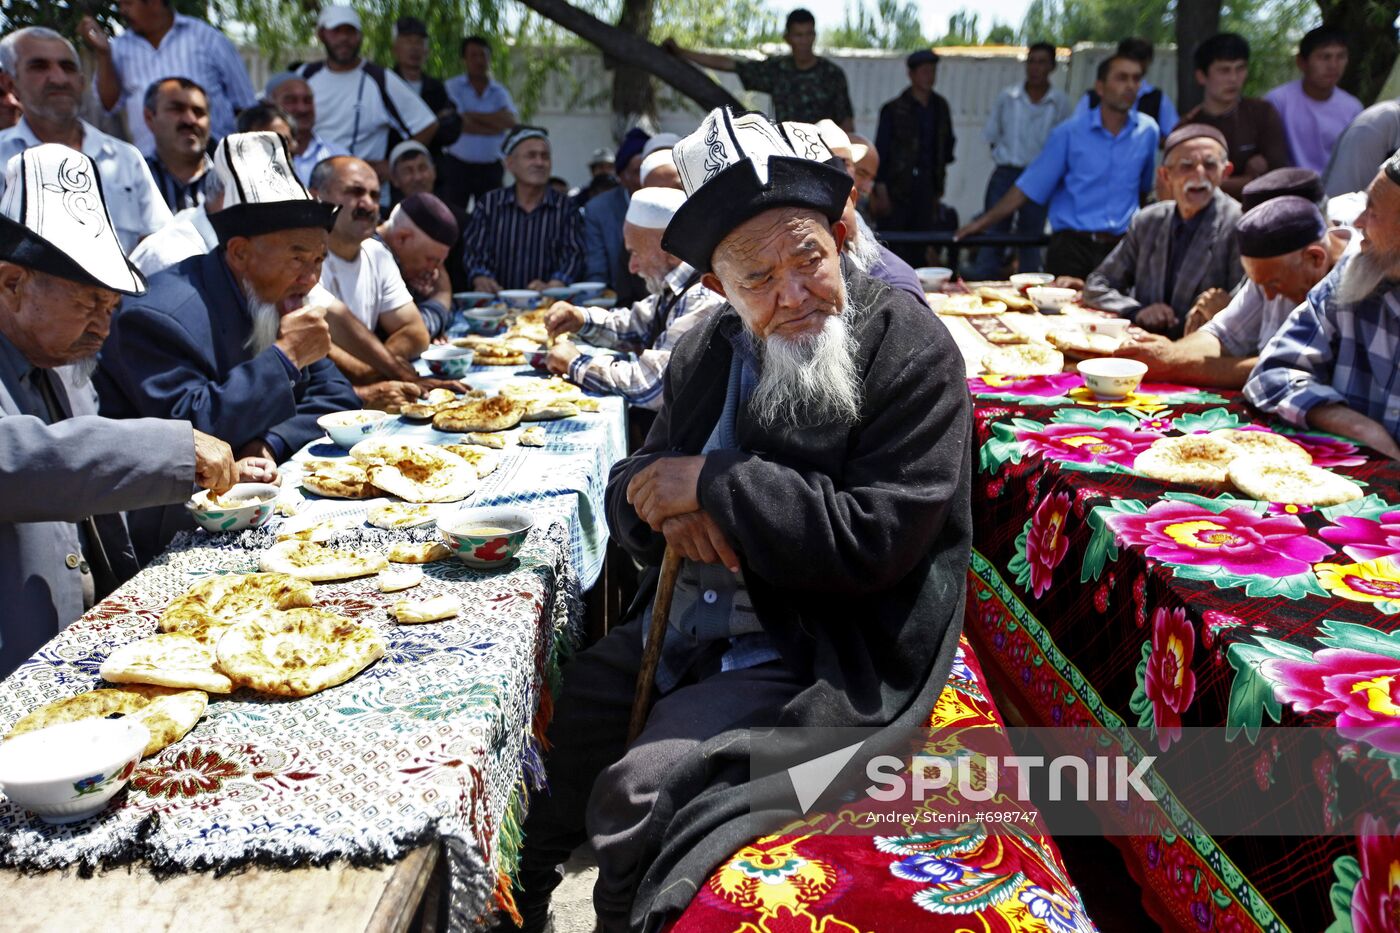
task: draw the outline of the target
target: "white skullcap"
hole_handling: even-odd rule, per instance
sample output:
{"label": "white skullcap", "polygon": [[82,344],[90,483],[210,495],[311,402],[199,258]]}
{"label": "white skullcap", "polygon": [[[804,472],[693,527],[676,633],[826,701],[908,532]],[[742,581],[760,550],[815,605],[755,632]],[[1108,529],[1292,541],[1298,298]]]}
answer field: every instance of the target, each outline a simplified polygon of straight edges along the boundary
{"label": "white skullcap", "polygon": [[667,148],[653,152],[644,158],[640,168],[640,183],[645,186],[648,175],[657,168],[663,165],[669,165],[674,167],[674,161],[671,149]]}
{"label": "white skullcap", "polygon": [[641,188],[632,195],[625,217],[625,223],[646,229],[662,230],[668,226],[675,213],[686,200],[686,194],[676,188]]}
{"label": "white skullcap", "polygon": [[641,153],[644,159],[655,151],[662,149],[670,149],[682,138],[675,133],[659,133],[650,137],[643,146]]}

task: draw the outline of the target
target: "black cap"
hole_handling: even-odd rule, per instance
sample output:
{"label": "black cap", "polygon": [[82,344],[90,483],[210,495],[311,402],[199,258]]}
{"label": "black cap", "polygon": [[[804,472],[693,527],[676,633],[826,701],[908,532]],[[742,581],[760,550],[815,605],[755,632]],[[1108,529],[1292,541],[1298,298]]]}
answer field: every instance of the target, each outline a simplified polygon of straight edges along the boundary
{"label": "black cap", "polygon": [[431,193],[418,193],[410,196],[402,201],[399,207],[422,232],[436,242],[449,247],[456,242],[461,232],[455,217],[443,201]]}
{"label": "black cap", "polygon": [[1176,147],[1190,140],[1201,138],[1211,139],[1220,145],[1223,151],[1228,153],[1229,145],[1223,133],[1218,129],[1210,125],[1198,123],[1188,123],[1177,127],[1167,136],[1163,144],[1163,152],[1164,156],[1168,154]]}
{"label": "black cap", "polygon": [[1285,196],[1301,197],[1320,205],[1324,198],[1324,192],[1319,174],[1309,169],[1298,167],[1288,167],[1273,170],[1248,183],[1242,190],[1242,207],[1247,212],[1273,198]]}
{"label": "black cap", "polygon": [[1286,255],[1318,242],[1326,235],[1326,223],[1316,204],[1306,198],[1290,195],[1270,199],[1246,212],[1237,223],[1236,232],[1240,255],[1245,258],[1266,259]]}
{"label": "black cap", "polygon": [[906,57],[906,68],[913,69],[925,64],[936,64],[939,59],[936,53],[929,49],[921,49],[912,53]]}
{"label": "black cap", "polygon": [[428,33],[426,25],[423,20],[412,16],[402,16],[397,19],[395,26],[395,37],[408,35],[427,37]]}

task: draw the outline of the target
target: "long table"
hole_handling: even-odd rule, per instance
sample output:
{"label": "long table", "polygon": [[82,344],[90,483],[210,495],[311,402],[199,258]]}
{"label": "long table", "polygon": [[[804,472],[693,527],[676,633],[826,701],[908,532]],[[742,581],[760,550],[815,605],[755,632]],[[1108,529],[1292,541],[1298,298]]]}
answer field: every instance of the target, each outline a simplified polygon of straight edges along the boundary
{"label": "long table", "polygon": [[[1144,892],[1144,907],[1166,928],[1176,930],[1396,930],[1400,845],[1400,466],[1340,438],[1273,424],[1248,407],[1239,394],[1148,382],[1122,403],[1099,402],[1073,372],[1030,378],[970,376],[976,416],[975,550],[969,580],[967,630],[1002,697],[1031,725],[1119,729],[1142,726],[1166,749],[1193,727],[1221,727],[1234,742],[1236,770],[1201,776],[1204,782],[1248,782],[1263,803],[1324,826],[1318,835],[1283,838],[1242,834],[1214,838],[1185,813],[1175,813],[1151,836],[1106,826]],[[1133,473],[1133,458],[1158,438],[1224,428],[1266,429],[1284,434],[1310,451],[1315,462],[1364,484],[1362,500],[1320,509],[1248,500],[1226,490],[1168,485]],[[1322,730],[1327,748],[1297,774],[1277,772],[1280,741],[1289,727]],[[1344,820],[1336,807],[1340,787],[1367,804]]]}

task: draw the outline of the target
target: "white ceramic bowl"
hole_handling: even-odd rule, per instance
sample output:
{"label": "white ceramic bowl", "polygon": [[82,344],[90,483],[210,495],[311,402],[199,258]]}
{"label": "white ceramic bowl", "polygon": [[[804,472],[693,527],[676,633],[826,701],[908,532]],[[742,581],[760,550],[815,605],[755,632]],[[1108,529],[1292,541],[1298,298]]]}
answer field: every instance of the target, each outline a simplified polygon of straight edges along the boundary
{"label": "white ceramic bowl", "polygon": [[452,294],[454,308],[465,310],[478,308],[493,302],[496,296],[488,292],[467,291]]}
{"label": "white ceramic bowl", "polygon": [[502,290],[498,296],[509,307],[516,310],[522,310],[533,309],[539,304],[541,296],[539,291],[525,289],[517,290]]}
{"label": "white ceramic bowl", "polygon": [[1118,358],[1097,358],[1079,362],[1077,368],[1086,385],[1097,398],[1109,400],[1122,400],[1137,389],[1148,370],[1147,365],[1141,361]]}
{"label": "white ceramic bowl", "polygon": [[467,374],[474,362],[474,352],[471,348],[449,345],[431,346],[421,354],[421,358],[426,362],[432,375],[441,379],[461,379]]}
{"label": "white ceramic bowl", "polygon": [[570,286],[550,288],[541,290],[541,295],[546,298],[557,301],[562,300],[569,300],[578,294],[576,287]]}
{"label": "white ceramic bowl", "polygon": [[1027,297],[1043,312],[1058,313],[1064,305],[1074,300],[1077,294],[1076,290],[1067,288],[1060,288],[1045,286],[1037,286],[1027,289]]}
{"label": "white ceramic bowl", "polygon": [[11,738],[0,744],[0,791],[13,802],[51,823],[69,823],[90,817],[104,809],[110,799],[126,785],[151,737],[146,727],[123,718],[111,720],[96,718],[60,724]]}
{"label": "white ceramic bowl", "polygon": [[581,307],[611,308],[615,306],[617,302],[616,296],[600,296],[586,299],[578,301]]}
{"label": "white ceramic bowl", "polygon": [[317,423],[331,438],[334,443],[341,447],[348,449],[366,437],[376,432],[387,418],[391,417],[388,413],[374,410],[349,410],[323,415],[317,419]]}
{"label": "white ceramic bowl", "polygon": [[508,312],[505,308],[483,307],[464,310],[462,316],[472,333],[484,336],[492,336],[500,333],[504,328],[504,322]]}
{"label": "white ceramic bowl", "polygon": [[208,500],[208,490],[201,490],[184,504],[196,523],[203,529],[213,532],[233,532],[263,526],[272,515],[280,489],[276,485],[261,483],[241,483],[234,486],[220,497],[224,501],[246,501],[246,503],[228,507],[212,505]]}
{"label": "white ceramic bowl", "polygon": [[1054,281],[1055,275],[1048,273],[1018,273],[1010,276],[1009,280],[1013,287],[1022,290],[1040,286],[1047,286]]}
{"label": "white ceramic bowl", "polygon": [[921,267],[915,270],[921,286],[925,292],[937,291],[952,278],[953,271],[945,267]]}
{"label": "white ceramic bowl", "polygon": [[574,295],[574,300],[581,301],[599,297],[607,287],[607,283],[596,281],[575,282],[571,287]]}
{"label": "white ceramic bowl", "polygon": [[[437,527],[440,534],[462,563],[477,569],[494,569],[507,564],[522,546],[535,519],[534,514],[528,510],[505,506],[469,508],[438,518]],[[478,533],[485,529],[490,529],[489,534]]]}
{"label": "white ceramic bowl", "polygon": [[1111,337],[1122,338],[1131,324],[1127,319],[1119,318],[1102,318],[1094,317],[1081,320],[1080,325],[1086,333],[1097,334],[1103,334]]}

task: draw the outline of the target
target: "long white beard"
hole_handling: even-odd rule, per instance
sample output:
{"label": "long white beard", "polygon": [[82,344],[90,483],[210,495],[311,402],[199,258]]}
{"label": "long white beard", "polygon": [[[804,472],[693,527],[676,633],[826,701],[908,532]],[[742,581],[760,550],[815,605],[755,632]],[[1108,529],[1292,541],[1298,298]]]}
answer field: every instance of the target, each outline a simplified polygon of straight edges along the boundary
{"label": "long white beard", "polygon": [[643,274],[641,276],[649,295],[661,295],[666,287],[666,276],[656,277]]}
{"label": "long white beard", "polygon": [[878,241],[876,235],[864,218],[857,212],[856,217],[856,230],[844,253],[852,264],[862,272],[869,274],[870,270],[877,265],[881,257]]}
{"label": "long white beard", "polygon": [[274,303],[264,301],[258,297],[251,282],[243,278],[241,285],[252,322],[252,330],[244,346],[256,356],[271,346],[276,341],[280,327],[280,315]]}
{"label": "long white beard", "polygon": [[1400,276],[1400,255],[1389,253],[1357,252],[1349,261],[1342,274],[1337,291],[1338,300],[1346,304],[1356,303],[1372,295],[1384,280]]}
{"label": "long white beard", "polygon": [[857,346],[854,332],[845,319],[856,313],[845,299],[843,286],[844,315],[827,315],[820,333],[794,338],[772,335],[763,340],[761,351],[761,374],[748,404],[754,419],[765,428],[780,425],[801,426],[838,423],[847,424],[858,421],[862,398],[862,387],[855,360]]}

